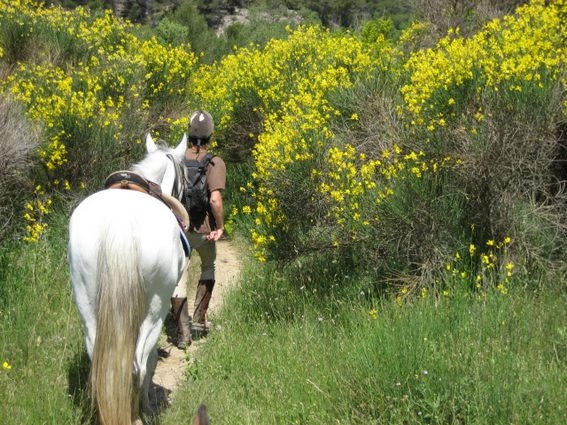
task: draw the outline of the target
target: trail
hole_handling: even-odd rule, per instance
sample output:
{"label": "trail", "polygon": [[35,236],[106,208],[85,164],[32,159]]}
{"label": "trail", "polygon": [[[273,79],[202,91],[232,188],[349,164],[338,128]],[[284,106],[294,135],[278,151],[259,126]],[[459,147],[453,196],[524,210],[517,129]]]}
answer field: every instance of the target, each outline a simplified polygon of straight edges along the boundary
{"label": "trail", "polygon": [[[158,412],[166,407],[174,399],[176,391],[184,378],[187,364],[202,344],[206,343],[206,338],[194,341],[186,351],[180,350],[175,346],[172,337],[176,334],[173,323],[168,323],[167,333],[162,335],[158,344],[159,358],[150,389],[150,402],[153,408]],[[209,307],[209,312],[213,315],[220,310],[224,301],[225,295],[237,282],[241,267],[237,250],[229,239],[217,242],[216,281]],[[188,302],[190,315],[192,313],[193,300],[198,278],[199,264],[199,255],[195,253],[192,257],[189,266]]]}

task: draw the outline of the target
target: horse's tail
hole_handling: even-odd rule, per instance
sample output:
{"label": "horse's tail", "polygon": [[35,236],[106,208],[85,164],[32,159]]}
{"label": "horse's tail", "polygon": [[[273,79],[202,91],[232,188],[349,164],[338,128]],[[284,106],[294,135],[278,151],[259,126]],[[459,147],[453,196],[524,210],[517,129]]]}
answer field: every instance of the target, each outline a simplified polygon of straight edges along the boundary
{"label": "horse's tail", "polygon": [[91,397],[101,425],[130,425],[134,419],[138,417],[140,384],[134,377],[138,375],[134,369],[135,350],[140,326],[145,316],[146,300],[134,235],[126,235],[122,232],[109,231],[99,250],[97,268],[97,296],[98,310],[95,341],[91,369],[90,382]]}

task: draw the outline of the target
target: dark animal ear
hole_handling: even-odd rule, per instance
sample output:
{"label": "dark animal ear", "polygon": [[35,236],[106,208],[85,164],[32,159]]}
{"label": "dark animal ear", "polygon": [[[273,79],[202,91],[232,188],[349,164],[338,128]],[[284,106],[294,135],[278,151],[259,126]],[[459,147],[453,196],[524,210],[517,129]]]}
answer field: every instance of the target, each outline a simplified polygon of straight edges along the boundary
{"label": "dark animal ear", "polygon": [[193,425],[209,425],[209,422],[206,405],[202,404],[198,407],[197,412],[195,418],[193,422]]}

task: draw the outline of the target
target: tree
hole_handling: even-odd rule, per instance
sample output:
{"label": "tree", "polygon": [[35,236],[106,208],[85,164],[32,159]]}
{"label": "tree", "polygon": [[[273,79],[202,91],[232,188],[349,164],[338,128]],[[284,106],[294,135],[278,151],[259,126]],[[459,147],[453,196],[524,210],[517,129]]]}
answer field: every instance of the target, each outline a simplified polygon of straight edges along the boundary
{"label": "tree", "polygon": [[146,22],[152,12],[154,0],[104,0],[105,7],[112,9],[115,15],[119,17],[128,19],[133,22],[142,23]]}

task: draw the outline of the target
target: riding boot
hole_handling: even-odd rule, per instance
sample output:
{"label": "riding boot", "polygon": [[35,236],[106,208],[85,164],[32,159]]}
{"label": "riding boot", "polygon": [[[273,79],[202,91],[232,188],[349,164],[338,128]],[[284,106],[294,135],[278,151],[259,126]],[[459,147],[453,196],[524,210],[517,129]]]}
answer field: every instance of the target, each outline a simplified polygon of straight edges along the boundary
{"label": "riding boot", "polygon": [[191,329],[195,336],[205,336],[210,331],[210,323],[206,319],[208,308],[215,282],[215,280],[200,280],[197,288],[194,307],[195,307]]}
{"label": "riding boot", "polygon": [[186,297],[175,297],[171,299],[171,311],[176,327],[177,339],[176,344],[179,349],[185,349],[192,343],[190,330],[191,326],[191,321],[188,314],[187,301]]}

